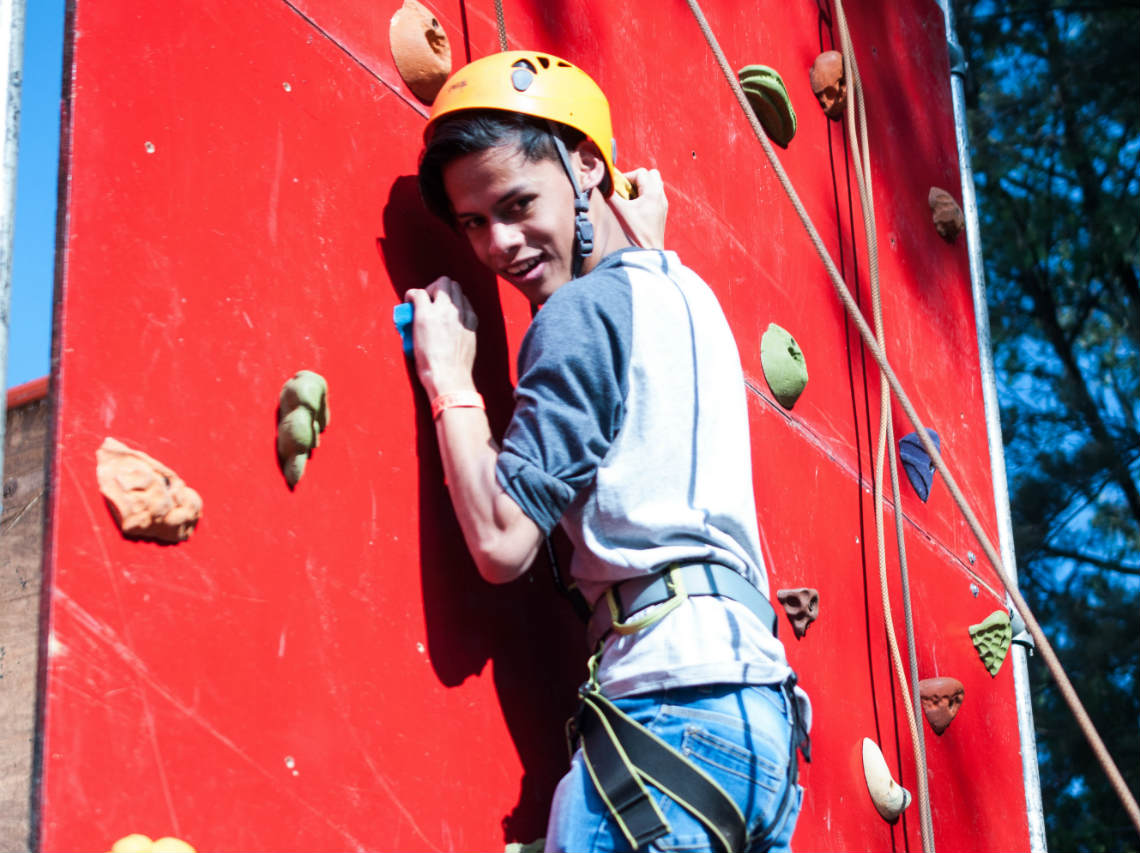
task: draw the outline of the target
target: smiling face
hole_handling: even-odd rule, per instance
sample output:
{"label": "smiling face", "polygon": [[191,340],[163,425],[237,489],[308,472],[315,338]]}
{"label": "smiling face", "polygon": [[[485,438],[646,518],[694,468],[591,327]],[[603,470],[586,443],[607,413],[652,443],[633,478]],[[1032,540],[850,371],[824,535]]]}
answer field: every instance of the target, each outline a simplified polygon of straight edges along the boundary
{"label": "smiling face", "polygon": [[[523,293],[532,304],[541,304],[561,286],[571,279],[574,247],[574,196],[567,174],[559,162],[548,159],[528,161],[516,145],[506,144],[458,157],[446,165],[441,176],[459,228],[465,234],[480,261]],[[571,152],[571,163],[580,167],[579,151]]]}

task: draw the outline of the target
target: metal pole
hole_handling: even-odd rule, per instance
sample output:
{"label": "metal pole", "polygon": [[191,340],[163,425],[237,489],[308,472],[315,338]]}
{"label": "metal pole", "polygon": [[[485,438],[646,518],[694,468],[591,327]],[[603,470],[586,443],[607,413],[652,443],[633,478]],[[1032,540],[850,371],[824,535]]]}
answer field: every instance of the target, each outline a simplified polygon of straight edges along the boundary
{"label": "metal pole", "polygon": [[[13,235],[16,191],[21,85],[25,15],[24,0],[0,0],[0,58],[4,79],[3,110],[5,125],[2,158],[0,162],[0,375],[7,376]],[[3,471],[6,434],[6,393],[0,396],[0,478]]]}
{"label": "metal pole", "polygon": [[[964,78],[966,64],[957,36],[950,0],[938,0],[944,14],[951,65],[951,87],[961,178],[962,207],[965,219],[987,435],[1001,558],[1015,583],[1017,577],[1006,473],[985,289],[985,280],[977,205],[965,113]],[[1031,852],[1040,853],[1047,851],[1037,758],[1031,694],[1024,646],[1012,643],[1010,650],[1013,665],[1023,776]]]}

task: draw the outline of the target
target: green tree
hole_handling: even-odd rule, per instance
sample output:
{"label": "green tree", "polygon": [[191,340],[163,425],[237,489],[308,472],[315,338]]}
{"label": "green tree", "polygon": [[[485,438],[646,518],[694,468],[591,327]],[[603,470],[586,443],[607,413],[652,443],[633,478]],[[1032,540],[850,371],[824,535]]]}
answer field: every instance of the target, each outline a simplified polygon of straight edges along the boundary
{"label": "green tree", "polygon": [[[1140,786],[1140,501],[1140,287],[1140,61],[1138,53],[1139,3],[1073,3],[1024,0],[1007,5],[989,0],[954,0],[958,32],[968,62],[967,101],[1020,583],[1133,792]],[[1138,850],[1140,842],[1043,665],[1031,665],[1048,845],[1054,850]]]}

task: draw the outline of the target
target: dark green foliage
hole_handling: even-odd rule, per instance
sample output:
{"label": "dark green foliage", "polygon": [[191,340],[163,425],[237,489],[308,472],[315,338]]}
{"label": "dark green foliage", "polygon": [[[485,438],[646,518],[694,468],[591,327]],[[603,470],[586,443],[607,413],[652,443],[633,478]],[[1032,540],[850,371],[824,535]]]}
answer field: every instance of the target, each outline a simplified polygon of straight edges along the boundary
{"label": "dark green foliage", "polygon": [[[969,63],[966,90],[1017,556],[1022,587],[1134,794],[1140,787],[1140,491],[1140,72],[1140,3],[1071,4],[1028,0],[1011,4],[982,0],[954,0],[958,32]],[[1031,664],[1048,841],[1052,850],[1140,850],[1137,836],[1043,665]]]}

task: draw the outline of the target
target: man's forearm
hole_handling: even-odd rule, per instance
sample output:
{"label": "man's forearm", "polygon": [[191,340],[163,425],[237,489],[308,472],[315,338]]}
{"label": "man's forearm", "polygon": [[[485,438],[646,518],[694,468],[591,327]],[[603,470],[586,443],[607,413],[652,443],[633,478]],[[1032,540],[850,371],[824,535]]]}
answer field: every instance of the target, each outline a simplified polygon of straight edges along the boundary
{"label": "man's forearm", "polygon": [[441,411],[435,421],[445,476],[454,508],[470,552],[482,576],[491,583],[503,583],[516,579],[530,567],[540,547],[543,533],[499,484],[495,472],[499,449],[492,437],[485,412],[480,408],[458,407]]}

